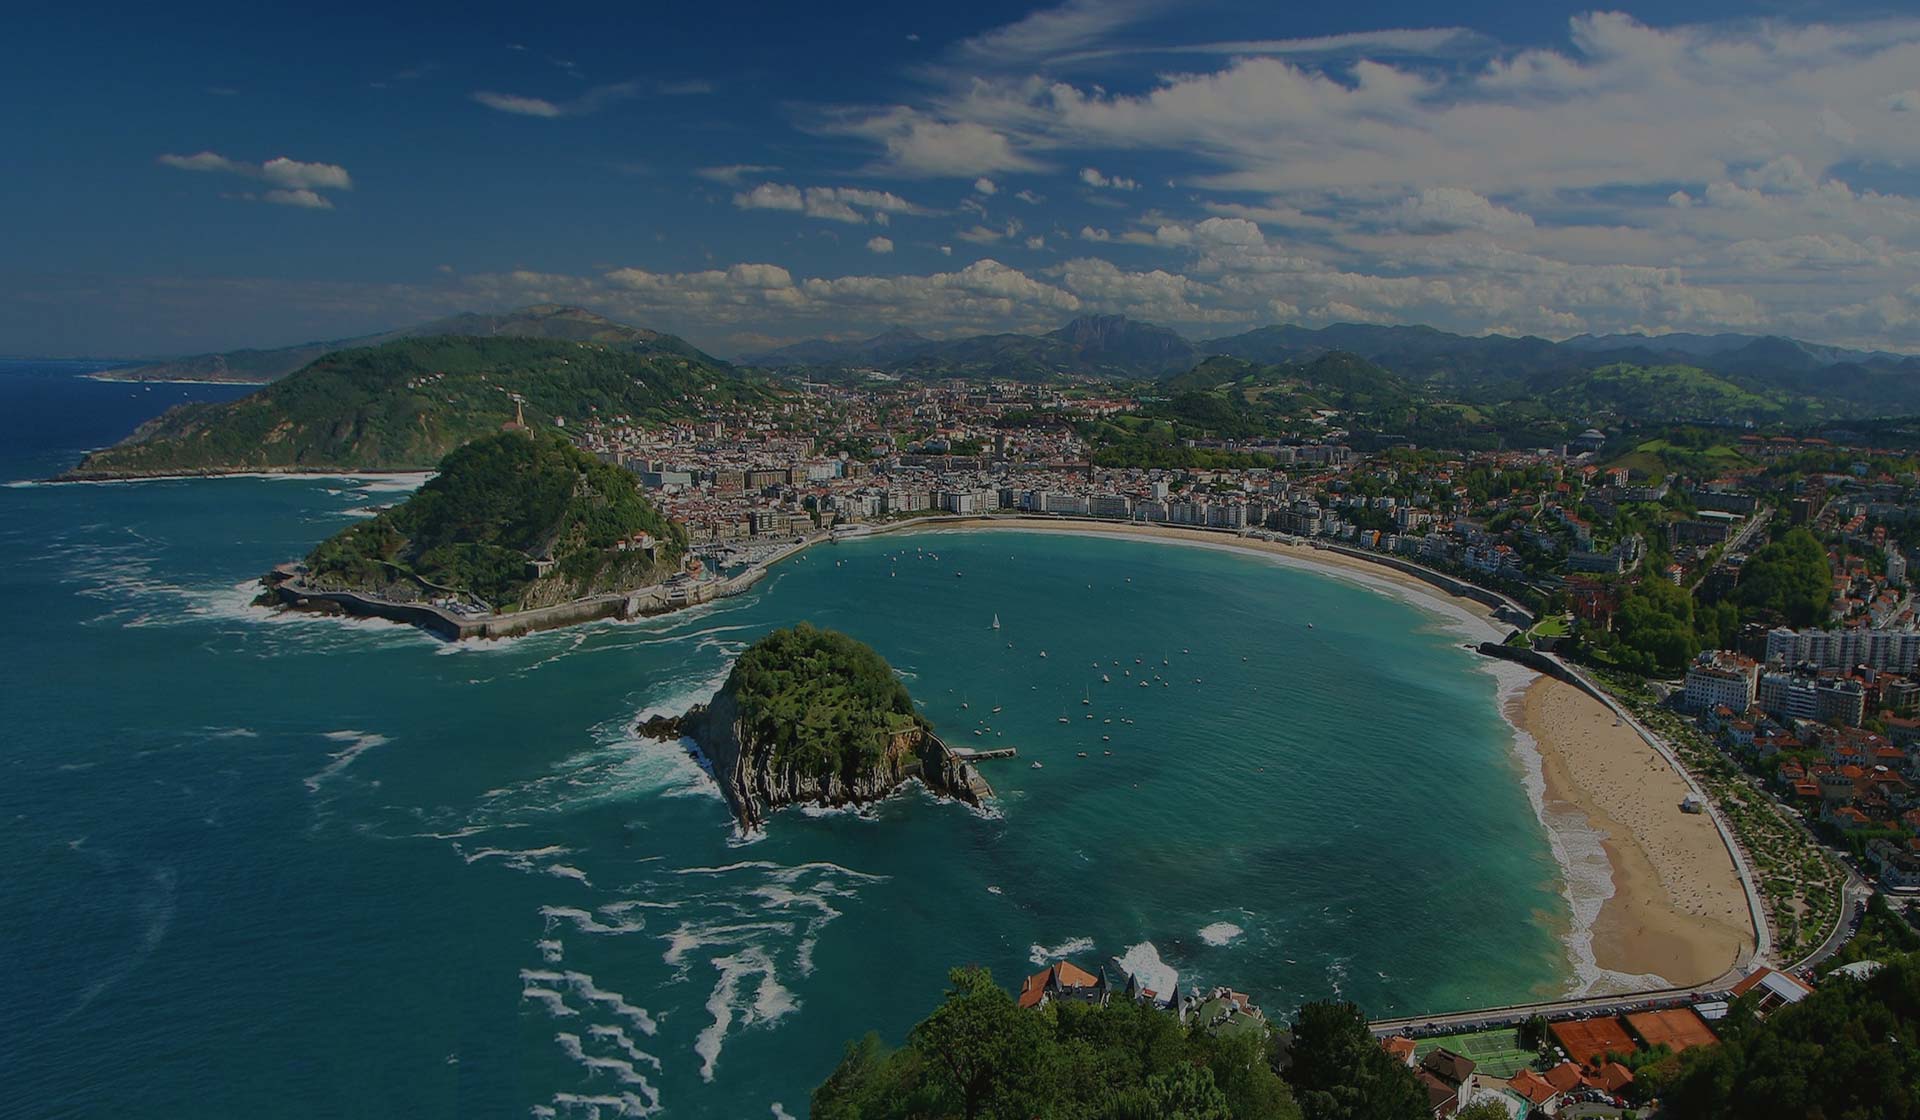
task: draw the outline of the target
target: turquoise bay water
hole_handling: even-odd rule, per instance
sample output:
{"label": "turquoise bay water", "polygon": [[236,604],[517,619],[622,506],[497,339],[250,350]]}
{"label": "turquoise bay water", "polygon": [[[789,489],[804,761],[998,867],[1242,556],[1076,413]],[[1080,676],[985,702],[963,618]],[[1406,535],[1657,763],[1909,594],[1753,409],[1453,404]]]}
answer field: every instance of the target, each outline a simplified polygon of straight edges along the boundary
{"label": "turquoise bay water", "polygon": [[[247,607],[249,579],[398,492],[382,480],[228,480],[0,488],[0,587],[13,611],[0,765],[0,1039],[0,1115],[577,1116],[798,1116],[847,1039],[872,1028],[893,1042],[937,1000],[949,965],[981,962],[1010,984],[1048,950],[1178,969],[1181,983],[1232,983],[1280,1015],[1300,1000],[1341,992],[1378,1014],[1493,1003],[1562,989],[1568,975],[1559,879],[1485,673],[1444,622],[1386,594],[1256,557],[1158,544],[1009,531],[906,535],[817,547],[745,597],[669,618],[454,647],[387,624],[267,617]],[[1020,760],[982,764],[1002,797],[986,815],[910,793],[865,815],[783,812],[761,839],[739,837],[707,780],[680,750],[631,735],[635,718],[703,700],[755,636],[802,619],[849,631],[889,657],[950,742],[1018,745]],[[9,479],[46,474],[155,409],[145,392],[72,380],[70,369],[0,367],[0,409],[18,428],[0,464]]]}

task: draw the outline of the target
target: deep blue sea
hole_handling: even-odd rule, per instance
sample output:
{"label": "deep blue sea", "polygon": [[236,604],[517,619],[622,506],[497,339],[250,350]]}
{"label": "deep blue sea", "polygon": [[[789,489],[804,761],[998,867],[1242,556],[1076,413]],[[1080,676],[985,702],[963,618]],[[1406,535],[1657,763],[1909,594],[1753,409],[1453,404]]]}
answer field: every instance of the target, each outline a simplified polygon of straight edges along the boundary
{"label": "deep blue sea", "polygon": [[[1561,880],[1496,703],[1496,684],[1446,620],[1381,591],[1239,553],[998,529],[878,538],[815,548],[739,599],[661,619],[456,646],[389,624],[272,616],[248,606],[255,577],[405,490],[403,479],[237,479],[0,487],[0,594],[9,611],[0,674],[0,1116],[797,1117],[848,1041],[870,1029],[895,1042],[938,1001],[949,966],[980,962],[1008,985],[1052,952],[1191,984],[1232,983],[1281,1017],[1302,999],[1340,993],[1380,1015],[1561,992],[1570,976]],[[887,656],[951,742],[1017,745],[1021,759],[982,765],[1002,796],[987,814],[909,793],[866,815],[783,812],[760,839],[739,836],[707,778],[679,749],[632,736],[635,718],[704,700],[755,636],[803,619],[850,632]],[[0,480],[43,478],[181,399],[228,399],[236,388],[95,383],[76,365],[0,363]]]}

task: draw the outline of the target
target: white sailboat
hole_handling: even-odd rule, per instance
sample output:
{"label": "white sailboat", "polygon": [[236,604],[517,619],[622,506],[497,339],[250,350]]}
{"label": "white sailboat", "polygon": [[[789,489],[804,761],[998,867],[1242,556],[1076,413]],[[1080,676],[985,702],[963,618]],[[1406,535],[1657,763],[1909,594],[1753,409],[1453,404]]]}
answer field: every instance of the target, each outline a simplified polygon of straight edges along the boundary
{"label": "white sailboat", "polygon": [[1002,628],[996,612],[992,618],[991,629],[996,631]]}

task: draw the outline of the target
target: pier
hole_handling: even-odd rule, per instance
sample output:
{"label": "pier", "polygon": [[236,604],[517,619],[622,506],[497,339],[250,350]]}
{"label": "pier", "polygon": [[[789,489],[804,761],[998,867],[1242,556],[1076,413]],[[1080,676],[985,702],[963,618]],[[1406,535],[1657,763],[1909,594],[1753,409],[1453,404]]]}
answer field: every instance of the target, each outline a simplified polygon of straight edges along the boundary
{"label": "pier", "polygon": [[947,748],[955,757],[964,761],[973,762],[995,759],[1017,758],[1017,748],[1009,746],[985,749]]}

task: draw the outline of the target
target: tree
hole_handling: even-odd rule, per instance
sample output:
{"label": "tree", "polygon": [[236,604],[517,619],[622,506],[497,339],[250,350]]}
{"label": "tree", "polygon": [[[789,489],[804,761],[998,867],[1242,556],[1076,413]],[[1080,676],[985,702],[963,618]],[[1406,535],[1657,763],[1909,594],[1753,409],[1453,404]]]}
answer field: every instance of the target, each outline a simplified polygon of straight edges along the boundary
{"label": "tree", "polygon": [[1620,611],[1615,615],[1615,627],[1620,636],[1624,655],[1621,659],[1631,667],[1645,673],[1673,673],[1681,671],[1701,648],[1696,634],[1692,598],[1685,590],[1664,579],[1650,577],[1636,585],[1623,597]]}
{"label": "tree", "polygon": [[1375,1040],[1360,1009],[1351,1002],[1318,1001],[1305,1004],[1299,1010],[1294,1029],[1291,1066],[1287,1073],[1307,1120],[1422,1120],[1427,1115],[1426,1096],[1411,1072],[1387,1055]]}
{"label": "tree", "polygon": [[965,967],[949,972],[950,989],[944,1002],[909,1034],[909,1045],[925,1059],[934,1084],[942,1095],[957,1101],[964,1119],[1020,1115],[1015,1102],[1022,1094],[1019,1076],[1033,1067],[1045,1043],[1041,1019],[1023,1012],[983,967]]}
{"label": "tree", "polygon": [[1825,620],[1832,592],[1831,571],[1825,551],[1816,537],[1805,528],[1796,528],[1757,550],[1743,567],[1736,594],[1741,605],[1750,609],[1769,611],[1784,618],[1790,626],[1810,626]]}
{"label": "tree", "polygon": [[1454,1113],[1453,1120],[1510,1120],[1510,1114],[1504,1105],[1495,1100],[1487,1099],[1470,1105]]}

